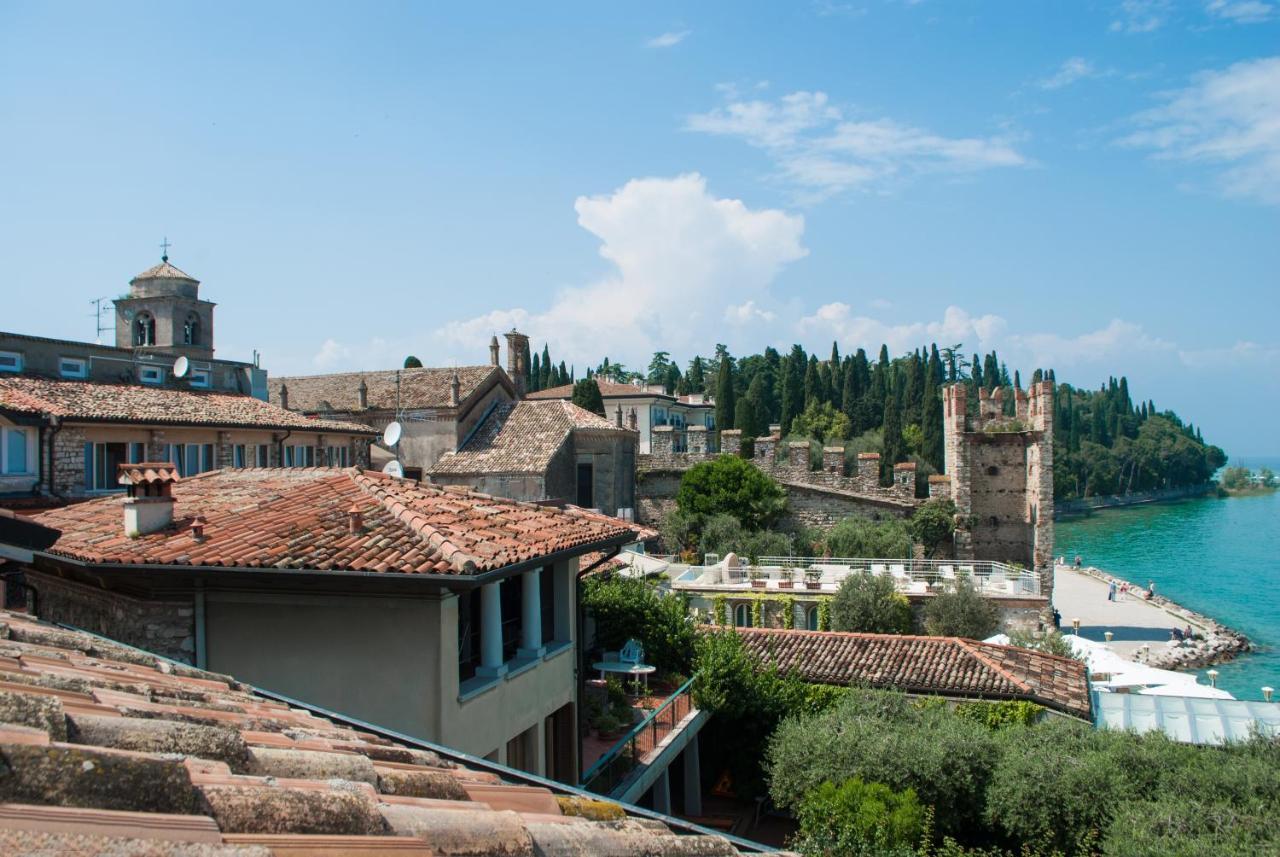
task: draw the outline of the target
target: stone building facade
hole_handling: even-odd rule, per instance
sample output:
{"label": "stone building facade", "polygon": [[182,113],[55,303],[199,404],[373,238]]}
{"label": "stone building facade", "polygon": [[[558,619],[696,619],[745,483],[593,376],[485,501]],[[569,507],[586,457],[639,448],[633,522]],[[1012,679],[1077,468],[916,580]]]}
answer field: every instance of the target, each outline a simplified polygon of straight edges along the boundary
{"label": "stone building facade", "polygon": [[944,388],[944,443],[945,469],[950,484],[939,486],[939,493],[947,492],[957,505],[956,558],[995,560],[1024,566],[1041,573],[1042,592],[1051,592],[1054,535],[1053,512],[1053,382],[1045,381],[1032,385],[1029,391],[1015,390],[1014,417],[1004,416],[1004,392],[998,388],[993,394],[982,389],[975,415],[969,413],[968,390],[962,384]]}

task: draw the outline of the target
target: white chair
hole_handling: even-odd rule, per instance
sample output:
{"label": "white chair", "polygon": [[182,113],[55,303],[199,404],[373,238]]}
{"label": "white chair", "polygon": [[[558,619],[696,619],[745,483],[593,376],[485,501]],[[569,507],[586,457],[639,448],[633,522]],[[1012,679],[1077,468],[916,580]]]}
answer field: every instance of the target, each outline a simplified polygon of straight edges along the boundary
{"label": "white chair", "polygon": [[949,565],[942,565],[940,568],[940,576],[943,581],[954,581],[956,578],[955,570],[953,566]]}
{"label": "white chair", "polygon": [[878,576],[885,574],[887,570],[885,564],[871,564],[871,574]]}
{"label": "white chair", "polygon": [[905,578],[906,576],[905,566],[902,564],[894,564],[890,566],[890,572],[894,578]]}

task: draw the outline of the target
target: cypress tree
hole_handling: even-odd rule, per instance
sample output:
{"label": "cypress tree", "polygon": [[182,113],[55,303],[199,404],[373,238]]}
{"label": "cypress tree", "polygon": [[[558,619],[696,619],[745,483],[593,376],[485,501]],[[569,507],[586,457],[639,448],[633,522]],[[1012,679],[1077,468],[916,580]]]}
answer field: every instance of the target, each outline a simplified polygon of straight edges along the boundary
{"label": "cypress tree", "polygon": [[558,370],[558,375],[555,386],[562,386],[569,383],[569,373],[565,362],[562,360],[559,365]]}
{"label": "cypress tree", "polygon": [[818,363],[818,401],[824,403],[833,403],[835,398],[832,383],[832,374],[827,363]]}
{"label": "cypress tree", "polygon": [[548,346],[544,343],[544,348],[542,354],[542,377],[540,389],[549,389],[552,385],[552,366],[549,354]]}
{"label": "cypress tree", "polygon": [[942,369],[936,347],[930,357],[929,371],[926,373],[922,411],[923,456],[938,472],[942,472],[944,467],[944,448],[943,409],[941,391],[935,379],[937,370]]}
{"label": "cypress tree", "polygon": [[532,372],[532,366],[530,350],[527,338],[522,343],[520,347],[520,354],[524,369],[524,382],[525,390],[530,391],[534,391],[534,378]]}
{"label": "cypress tree", "polygon": [[818,375],[818,362],[815,356],[811,355],[807,361],[803,383],[803,399],[805,408],[819,400],[820,392],[820,381]]}
{"label": "cypress tree", "polygon": [[733,379],[733,360],[726,352],[721,359],[718,373],[715,404],[716,412],[716,423],[718,429],[734,428],[734,422],[736,414]]}
{"label": "cypress tree", "polygon": [[691,362],[686,376],[690,393],[705,393],[705,380],[702,360],[699,356],[695,356]]}
{"label": "cypress tree", "polygon": [[886,372],[887,384],[886,400],[883,416],[883,446],[881,462],[881,484],[886,485],[892,484],[893,465],[905,458],[904,441],[902,435],[901,385],[892,376],[892,372]]}
{"label": "cypress tree", "polygon": [[852,359],[848,359],[848,365],[843,373],[842,405],[841,410],[849,420],[851,429],[851,437],[857,437],[861,432],[859,403],[861,399],[861,392],[858,388],[858,375],[853,365]]}
{"label": "cypress tree", "polygon": [[605,418],[606,415],[604,403],[598,384],[594,378],[589,377],[575,383],[571,396],[572,403]]}
{"label": "cypress tree", "polygon": [[531,392],[536,391],[541,389],[541,375],[538,355],[535,353],[532,359],[532,363],[530,375],[530,387],[528,388]]}
{"label": "cypress tree", "polygon": [[782,368],[782,384],[780,408],[781,431],[784,437],[789,433],[792,421],[803,409],[805,392],[804,385],[807,362],[805,352],[800,345],[794,344]]}
{"label": "cypress tree", "polygon": [[[756,374],[747,391],[745,399],[752,409],[751,425],[752,437],[763,436],[767,433],[771,419],[771,414],[767,403],[770,387],[770,383],[766,377],[767,373],[762,371]],[[743,429],[744,438],[748,437],[746,428],[738,426]]]}
{"label": "cypress tree", "polygon": [[979,356],[975,353],[973,357],[971,373],[971,382],[974,393],[983,387],[983,374],[981,362]]}
{"label": "cypress tree", "polygon": [[879,360],[871,371],[871,379],[869,395],[868,409],[874,422],[867,427],[872,428],[882,425],[886,408],[891,381],[889,377],[891,370],[886,346],[882,345]]}
{"label": "cypress tree", "polygon": [[829,364],[830,378],[830,400],[835,410],[842,410],[843,400],[843,390],[844,366],[841,361],[837,343],[833,341],[831,356]]}

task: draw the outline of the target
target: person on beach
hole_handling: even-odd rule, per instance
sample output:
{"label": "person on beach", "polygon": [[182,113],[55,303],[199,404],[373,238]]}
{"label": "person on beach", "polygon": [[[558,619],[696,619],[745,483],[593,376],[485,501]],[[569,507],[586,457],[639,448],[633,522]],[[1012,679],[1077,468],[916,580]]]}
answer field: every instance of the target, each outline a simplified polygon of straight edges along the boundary
{"label": "person on beach", "polygon": [[1149,580],[1146,591],[1146,599],[1149,600],[1154,596],[1155,592],[1155,585],[1153,581]]}
{"label": "person on beach", "polygon": [[1082,559],[1080,555],[1075,555],[1074,565],[1075,569],[1080,569],[1082,566]]}
{"label": "person on beach", "polygon": [[1113,580],[1109,582],[1108,595],[1108,600],[1112,602],[1116,602],[1117,588],[1117,583]]}
{"label": "person on beach", "polygon": [[1061,613],[1057,608],[1053,608],[1053,622],[1055,629],[1060,629],[1061,625]]}
{"label": "person on beach", "polygon": [[1184,638],[1189,641],[1193,640],[1195,636],[1192,626],[1188,625],[1184,632]]}

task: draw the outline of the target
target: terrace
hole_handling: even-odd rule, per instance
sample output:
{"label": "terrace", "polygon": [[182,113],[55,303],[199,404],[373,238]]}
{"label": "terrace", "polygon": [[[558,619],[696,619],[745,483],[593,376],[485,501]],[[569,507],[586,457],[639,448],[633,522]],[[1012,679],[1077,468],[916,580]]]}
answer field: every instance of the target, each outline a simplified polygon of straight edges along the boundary
{"label": "terrace", "polygon": [[992,561],[970,561],[898,559],[783,557],[760,557],[756,565],[739,565],[737,556],[731,554],[721,560],[700,566],[670,565],[667,570],[673,590],[709,591],[729,593],[743,591],[834,593],[849,575],[865,572],[892,577],[898,591],[906,595],[924,596],[952,590],[961,581],[968,581],[980,592],[991,598],[1028,598],[1042,595],[1039,574],[1019,567]]}

